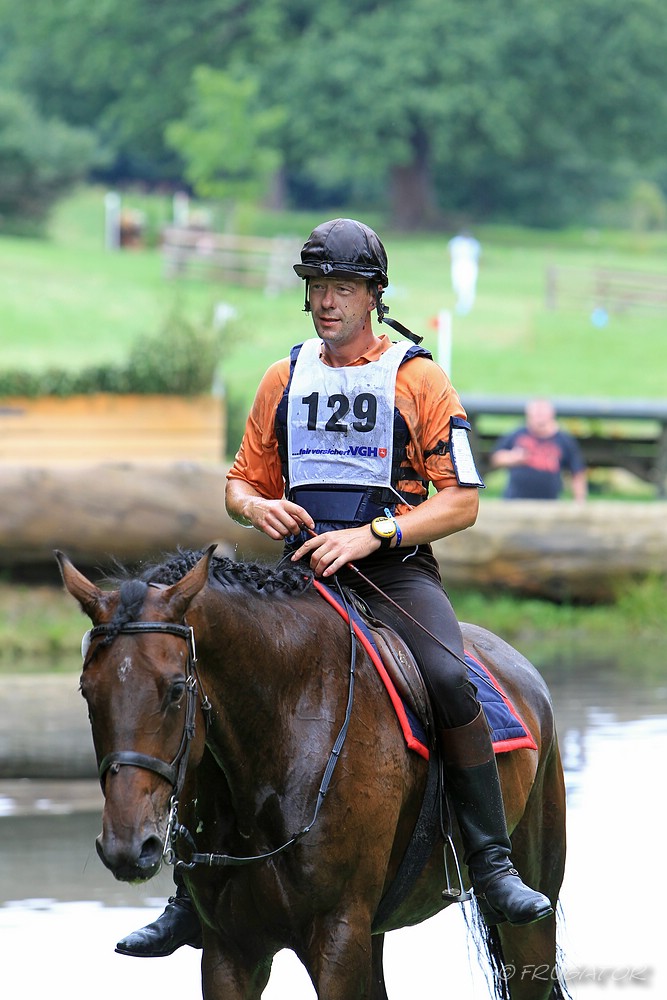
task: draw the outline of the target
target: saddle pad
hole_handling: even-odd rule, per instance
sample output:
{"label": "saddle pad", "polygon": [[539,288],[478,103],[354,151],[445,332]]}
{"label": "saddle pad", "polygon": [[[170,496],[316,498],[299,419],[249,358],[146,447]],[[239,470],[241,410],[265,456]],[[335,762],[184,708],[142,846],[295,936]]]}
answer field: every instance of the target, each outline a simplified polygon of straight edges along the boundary
{"label": "saddle pad", "polygon": [[[537,749],[536,743],[514,705],[497,680],[483,663],[466,650],[464,654],[470,679],[477,690],[477,696],[484,711],[491,730],[493,747],[496,754],[522,748]],[[348,605],[352,618],[352,626],[356,636],[372,660],[386,688],[395,711],[408,748],[428,760],[429,751],[423,726],[396,689],[385,667],[368,627],[354,606]],[[316,579],[314,585],[319,594],[332,606],[345,621],[349,621],[348,611],[341,601],[340,595]]]}

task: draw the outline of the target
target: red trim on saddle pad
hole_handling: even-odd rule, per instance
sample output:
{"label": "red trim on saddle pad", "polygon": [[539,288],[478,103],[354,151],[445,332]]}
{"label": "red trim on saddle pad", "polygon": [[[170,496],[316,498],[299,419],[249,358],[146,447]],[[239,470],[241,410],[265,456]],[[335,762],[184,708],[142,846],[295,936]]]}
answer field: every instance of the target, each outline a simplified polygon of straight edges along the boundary
{"label": "red trim on saddle pad", "polygon": [[[493,730],[493,706],[484,698],[480,688],[493,689],[506,708],[523,734],[493,739],[493,747],[496,754],[522,748],[537,749],[537,745],[513,703],[489,669],[476,657],[466,651],[465,655],[472,681],[478,685],[478,697]],[[425,759],[429,759],[429,749],[414,731],[404,703],[384,665],[377,649],[371,639],[353,618],[352,627],[357,638],[371,659],[383,682],[393,706],[407,746]],[[349,616],[332,591],[319,581],[313,580],[314,585],[317,591],[337,612],[348,623]]]}
{"label": "red trim on saddle pad", "polygon": [[496,754],[522,748],[537,750],[538,748],[529,728],[523,720],[516,707],[499,682],[486,665],[475,656],[466,650],[465,657],[472,669],[480,668],[491,686],[497,691],[510,714],[524,731],[524,735],[501,739],[493,740],[493,747]]}
{"label": "red trim on saddle pad", "polygon": [[[395,711],[408,748],[414,751],[427,760],[429,759],[429,748],[414,735],[408,718],[403,700],[397,691],[381,659],[376,647],[353,620],[352,624],[355,634],[374,664],[384,684]],[[349,617],[346,611],[338,602],[335,597],[327,588],[318,581],[314,580],[314,585],[318,592],[338,613],[349,624]]]}

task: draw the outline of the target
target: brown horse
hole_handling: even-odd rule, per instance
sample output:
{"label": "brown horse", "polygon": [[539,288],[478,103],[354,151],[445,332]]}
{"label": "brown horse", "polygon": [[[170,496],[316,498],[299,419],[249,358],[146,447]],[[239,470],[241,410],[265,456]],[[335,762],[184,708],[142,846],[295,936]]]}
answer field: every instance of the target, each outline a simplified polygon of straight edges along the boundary
{"label": "brown horse", "polygon": [[[88,707],[105,802],[98,854],[117,879],[146,880],[157,873],[164,857],[178,859],[203,926],[202,981],[205,1000],[259,1000],[269,978],[273,956],[283,948],[292,949],[306,967],[320,1000],[387,1000],[382,964],[384,932],[426,919],[444,907],[443,835],[439,827],[407,892],[386,911],[386,902],[415,827],[431,770],[421,755],[407,750],[387,694],[364,648],[353,649],[349,626],[316,592],[310,577],[301,568],[274,569],[212,557],[214,546],[203,553],[183,553],[112,590],[99,589],[58,552],[64,584],[92,621],[80,687]],[[498,757],[514,860],[525,880],[557,902],[564,869],[564,787],[551,703],[543,680],[529,662],[499,638],[481,628],[463,625],[466,648],[488,665],[514,702],[536,741],[537,750],[519,749]],[[554,916],[528,926],[484,928],[495,996],[521,1000],[552,1000],[568,995],[558,971]]]}

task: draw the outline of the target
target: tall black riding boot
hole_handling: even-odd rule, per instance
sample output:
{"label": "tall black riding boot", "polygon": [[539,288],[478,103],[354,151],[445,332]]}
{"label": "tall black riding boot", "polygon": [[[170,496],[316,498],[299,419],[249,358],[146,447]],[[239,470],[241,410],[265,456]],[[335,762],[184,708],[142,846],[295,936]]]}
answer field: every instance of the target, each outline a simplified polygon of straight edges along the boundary
{"label": "tall black riding boot", "polygon": [[439,733],[448,791],[462,835],[465,860],[481,911],[487,924],[492,925],[506,921],[518,925],[531,923],[554,913],[548,897],[525,885],[510,860],[511,843],[508,835],[502,795],[495,758],[487,722],[482,709],[475,719],[467,725],[451,729],[441,729]]}
{"label": "tall black riding boot", "polygon": [[170,898],[164,911],[155,921],[140,929],[135,931],[117,943],[115,951],[121,954],[136,957],[165,957],[170,955],[182,946],[188,945],[194,948],[202,948],[202,935],[200,921],[190,897],[182,884],[177,884],[176,894]]}

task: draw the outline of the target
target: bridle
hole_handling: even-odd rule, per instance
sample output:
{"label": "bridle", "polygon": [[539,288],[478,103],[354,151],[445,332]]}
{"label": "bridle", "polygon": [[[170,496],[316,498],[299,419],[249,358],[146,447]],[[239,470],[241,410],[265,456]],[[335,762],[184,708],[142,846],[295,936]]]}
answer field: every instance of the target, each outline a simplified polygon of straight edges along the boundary
{"label": "bridle", "polygon": [[[348,607],[348,620],[350,628],[351,648],[348,695],[344,720],[333,746],[321,781],[313,814],[310,822],[277,848],[257,855],[243,856],[196,852],[194,839],[185,826],[178,823],[178,801],[184,783],[191,744],[194,737],[198,694],[197,662],[194,631],[191,626],[165,622],[129,622],[119,625],[97,625],[87,632],[83,643],[99,636],[114,637],[119,634],[168,633],[183,638],[188,645],[188,656],[186,686],[186,708],[184,728],[178,752],[171,763],[133,750],[113,751],[105,755],[99,765],[99,778],[103,787],[107,770],[115,774],[122,765],[137,766],[157,773],[171,784],[173,791],[170,801],[168,823],[162,852],[166,862],[180,868],[191,869],[202,864],[211,867],[244,865],[272,858],[299,841],[310,831],[318,816],[345,741],[351,717],[355,683],[356,637]],[[187,840],[192,849],[187,862],[178,857],[176,845],[179,838]],[[206,695],[202,694],[202,707],[207,727],[210,721],[211,705]],[[341,587],[341,594],[347,608],[347,600]]]}
{"label": "bridle", "polygon": [[[193,628],[187,625],[165,622],[128,622],[119,626],[106,624],[94,626],[84,637],[84,642],[102,636],[115,638],[117,634],[135,634],[156,633],[176,635],[187,643],[188,653],[186,672],[186,701],[184,726],[179,749],[170,764],[155,757],[131,750],[117,750],[106,754],[99,765],[98,773],[103,789],[106,772],[117,773],[122,765],[137,766],[156,773],[169,782],[173,789],[172,802],[178,801],[185,779],[191,744],[195,734],[195,722],[198,697],[198,685],[196,649]],[[202,708],[208,718],[210,703],[205,695],[202,696]]]}

